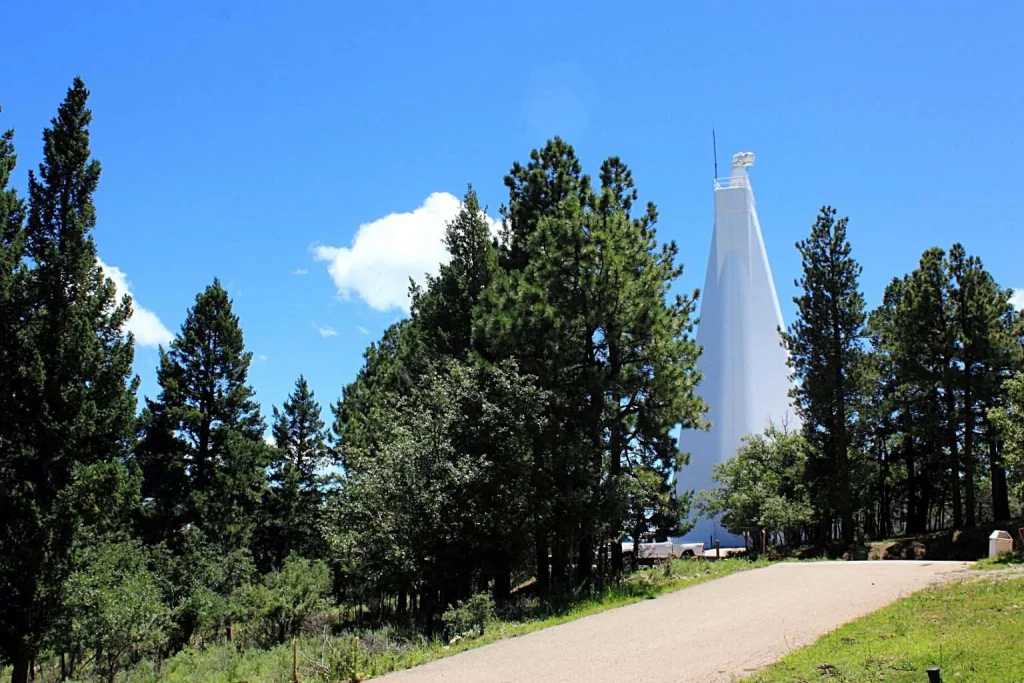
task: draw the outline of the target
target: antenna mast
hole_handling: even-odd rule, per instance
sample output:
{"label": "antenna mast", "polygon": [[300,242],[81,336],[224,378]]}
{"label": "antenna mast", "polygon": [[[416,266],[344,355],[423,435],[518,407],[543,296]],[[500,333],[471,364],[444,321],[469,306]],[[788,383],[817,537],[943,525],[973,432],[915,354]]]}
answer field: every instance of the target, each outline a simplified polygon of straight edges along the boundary
{"label": "antenna mast", "polygon": [[714,127],[712,130],[713,144],[714,166],[714,178],[718,178],[717,169],[717,150]]}

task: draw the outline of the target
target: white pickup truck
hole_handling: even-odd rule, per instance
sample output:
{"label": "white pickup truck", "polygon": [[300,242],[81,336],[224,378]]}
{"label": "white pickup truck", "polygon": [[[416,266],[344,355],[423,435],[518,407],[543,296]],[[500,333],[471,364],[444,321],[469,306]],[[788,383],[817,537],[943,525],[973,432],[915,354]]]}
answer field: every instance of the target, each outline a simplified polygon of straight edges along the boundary
{"label": "white pickup truck", "polygon": [[[656,542],[651,538],[641,539],[638,548],[638,554],[637,559],[640,564],[652,564],[670,559],[685,557],[702,557],[704,553],[704,543],[681,543],[670,540],[662,542]],[[627,537],[622,543],[622,554],[626,556],[633,554],[633,540]]]}

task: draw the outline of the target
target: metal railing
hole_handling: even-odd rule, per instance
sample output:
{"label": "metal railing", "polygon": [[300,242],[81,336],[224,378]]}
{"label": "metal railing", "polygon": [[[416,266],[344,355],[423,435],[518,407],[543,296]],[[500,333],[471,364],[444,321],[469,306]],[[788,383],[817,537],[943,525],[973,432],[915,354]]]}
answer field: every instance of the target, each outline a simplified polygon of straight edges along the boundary
{"label": "metal railing", "polygon": [[716,178],[713,180],[714,190],[727,189],[732,189],[745,188],[749,186],[749,179],[744,175],[740,176],[732,176],[724,178]]}

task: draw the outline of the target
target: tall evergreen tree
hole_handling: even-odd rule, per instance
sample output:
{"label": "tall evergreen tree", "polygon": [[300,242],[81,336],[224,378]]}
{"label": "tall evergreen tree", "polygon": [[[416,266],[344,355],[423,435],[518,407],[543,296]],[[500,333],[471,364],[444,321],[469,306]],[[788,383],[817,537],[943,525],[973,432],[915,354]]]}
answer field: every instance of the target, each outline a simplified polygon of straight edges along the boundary
{"label": "tall evergreen tree", "polygon": [[144,474],[144,494],[149,501],[144,522],[151,541],[172,540],[185,524],[193,524],[225,551],[248,547],[265,484],[264,469],[269,462],[268,449],[262,439],[265,426],[247,378],[252,353],[245,351],[243,334],[226,291],[217,279],[196,297],[179,332],[167,350],[161,349],[157,378],[161,390],[156,400],[148,400],[141,422],[141,442],[137,451]]}
{"label": "tall evergreen tree", "polygon": [[[1002,382],[1019,362],[1021,352],[1019,331],[1014,330],[1013,309],[1007,293],[999,287],[978,257],[967,255],[963,245],[954,244],[948,255],[948,270],[954,311],[952,331],[955,337],[955,366],[962,414],[957,426],[963,435],[962,461],[966,527],[975,527],[979,510],[976,498],[977,471],[982,467],[976,447],[985,436],[982,430],[987,410],[997,403],[1002,390]],[[988,466],[992,487],[993,504],[997,519],[1005,519],[1009,512],[1006,501],[1005,474],[998,459],[993,460],[991,450]]]}
{"label": "tall evergreen tree", "polygon": [[270,564],[279,571],[286,558],[293,552],[306,558],[315,559],[322,557],[325,551],[320,525],[324,500],[324,484],[322,470],[331,463],[332,457],[326,443],[326,431],[320,408],[304,376],[299,376],[294,389],[280,409],[275,406],[272,432],[276,448],[271,462],[270,487],[266,503]]}
{"label": "tall evergreen tree", "polygon": [[478,353],[482,348],[474,339],[475,312],[497,272],[497,254],[486,218],[475,191],[469,186],[458,215],[447,225],[443,242],[450,256],[450,261],[442,265],[437,276],[428,276],[424,288],[413,290],[412,315],[424,345],[424,351],[432,356],[444,356],[461,360],[469,359],[471,353]]}
{"label": "tall evergreen tree", "polygon": [[[498,258],[504,269],[490,291],[480,322],[495,357],[513,357],[521,367],[539,378],[552,397],[547,408],[548,433],[542,436],[533,453],[535,490],[534,516],[538,583],[542,592],[548,587],[548,556],[552,585],[565,581],[569,565],[575,566],[577,582],[589,581],[595,550],[609,540],[618,540],[627,521],[635,518],[631,491],[656,501],[678,463],[675,442],[668,432],[680,421],[686,429],[700,424],[703,405],[695,396],[697,348],[691,335],[695,296],[668,299],[670,284],[680,275],[674,243],[658,247],[655,235],[656,209],[649,203],[639,215],[632,214],[637,195],[629,168],[615,157],[602,164],[599,191],[592,188],[571,146],[557,138],[533,153],[527,166],[514,165],[506,181],[510,193]],[[611,542],[613,570],[621,569],[621,556]],[[649,491],[652,472],[662,480],[656,491]]]}
{"label": "tall evergreen tree", "polygon": [[[7,130],[0,137],[0,337],[5,341],[0,346],[0,411],[12,424],[18,416],[18,384],[24,371],[27,328],[22,324],[27,311],[26,289],[27,268],[24,262],[25,246],[24,217],[25,211],[24,203],[14,188],[8,186],[17,161],[14,145],[14,130]],[[0,436],[0,448],[12,447],[17,440],[8,427]],[[4,467],[8,460],[0,457],[0,477],[8,476]]]}
{"label": "tall evergreen tree", "polygon": [[952,314],[944,253],[941,249],[933,248],[923,252],[918,268],[899,283],[891,285],[886,297],[894,302],[891,326],[884,334],[883,342],[894,358],[897,406],[900,416],[901,446],[907,480],[908,502],[907,531],[922,532],[928,529],[931,511],[943,509],[946,498],[954,514],[953,524],[962,522],[956,425],[957,404],[954,382],[954,336],[952,332]]}
{"label": "tall evergreen tree", "polygon": [[843,542],[849,544],[854,540],[854,490],[852,458],[857,446],[852,441],[855,403],[862,389],[864,368],[863,332],[865,320],[864,301],[858,283],[861,267],[852,257],[847,235],[847,218],[836,219],[836,209],[823,207],[807,239],[797,243],[802,259],[803,276],[795,282],[804,292],[793,300],[797,307],[797,318],[783,336],[796,384],[793,394],[813,454],[808,463],[808,473],[820,494],[816,502],[822,523],[830,523],[834,514],[841,524]]}
{"label": "tall evergreen tree", "polygon": [[991,420],[991,415],[1007,408],[1013,399],[1011,391],[1019,391],[1018,385],[1007,384],[1012,377],[1019,377],[1024,365],[1024,311],[1017,310],[1011,301],[1013,290],[1001,289],[996,298],[996,308],[998,312],[998,326],[992,333],[990,340],[991,355],[982,362],[982,404],[984,413],[981,419],[984,430],[984,439],[987,452],[987,463],[991,487],[993,517],[997,520],[1005,520],[1011,517],[1006,456],[1006,441]]}
{"label": "tall evergreen tree", "polygon": [[[87,504],[128,480],[122,461],[129,446],[135,415],[132,338],[122,330],[132,310],[129,299],[116,302],[114,286],[99,268],[92,234],[96,219],[92,196],[99,182],[100,166],[90,153],[88,91],[76,77],[50,126],[43,133],[44,150],[38,174],[29,175],[29,211],[25,237],[26,254],[32,265],[24,281],[27,306],[20,313],[22,356],[17,360],[18,392],[5,418],[11,426],[0,439],[3,448],[2,519],[0,546],[6,559],[0,564],[9,575],[0,578],[0,617],[3,655],[13,664],[12,682],[26,682],[29,668],[43,637],[62,615],[64,579],[72,572],[75,537],[84,524],[96,523],[109,508]],[[4,251],[17,241],[17,201],[4,192]],[[2,167],[8,174],[12,163],[8,137],[4,137]]]}

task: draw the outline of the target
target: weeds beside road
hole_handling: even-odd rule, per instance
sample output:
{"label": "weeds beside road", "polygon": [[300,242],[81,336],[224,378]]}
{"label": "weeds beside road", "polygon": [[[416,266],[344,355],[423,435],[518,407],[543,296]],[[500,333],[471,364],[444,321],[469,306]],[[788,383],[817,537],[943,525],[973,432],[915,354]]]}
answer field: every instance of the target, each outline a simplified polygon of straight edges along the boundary
{"label": "weeds beside road", "polygon": [[[624,580],[596,593],[547,604],[532,601],[516,606],[519,613],[515,618],[499,617],[484,629],[483,635],[471,633],[452,639],[428,639],[392,626],[334,636],[301,638],[298,642],[300,676],[303,681],[337,681],[339,671],[349,675],[351,680],[364,679],[419,665],[506,638],[514,637],[643,600],[740,571],[767,566],[769,561],[730,558],[717,561],[678,560],[628,575]],[[283,645],[267,650],[236,651],[229,643],[200,650],[188,649],[165,661],[160,672],[156,673],[144,663],[120,680],[132,683],[179,682],[234,683],[238,681],[275,683],[290,680],[292,668],[292,645]]]}

